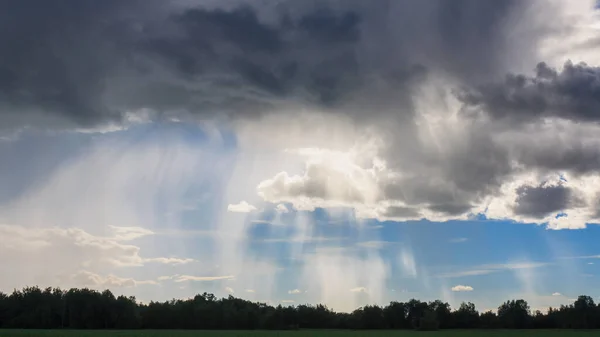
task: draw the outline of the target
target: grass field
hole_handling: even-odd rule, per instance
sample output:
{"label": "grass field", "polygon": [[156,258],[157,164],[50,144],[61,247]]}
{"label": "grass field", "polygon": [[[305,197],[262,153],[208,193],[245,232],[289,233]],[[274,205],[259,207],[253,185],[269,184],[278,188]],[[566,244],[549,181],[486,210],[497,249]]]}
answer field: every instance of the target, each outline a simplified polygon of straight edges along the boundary
{"label": "grass field", "polygon": [[110,337],[114,336],[121,337],[243,337],[327,337],[331,336],[336,337],[409,337],[416,336],[425,337],[432,336],[441,337],[445,336],[452,337],[477,337],[481,336],[502,337],[571,337],[579,336],[600,337],[600,331],[542,330],[531,330],[527,331],[521,330],[496,330],[492,331],[484,330],[460,330],[429,332],[397,331],[357,331],[323,330],[281,331],[180,331],[172,330],[154,331],[150,330],[138,331],[87,331],[31,330],[0,330],[0,337]]}

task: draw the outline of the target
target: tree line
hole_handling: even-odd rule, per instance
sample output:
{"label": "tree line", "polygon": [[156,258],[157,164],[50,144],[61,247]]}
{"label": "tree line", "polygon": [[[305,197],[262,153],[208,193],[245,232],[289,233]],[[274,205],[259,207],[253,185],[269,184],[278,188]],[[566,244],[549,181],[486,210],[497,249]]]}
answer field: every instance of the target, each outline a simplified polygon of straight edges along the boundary
{"label": "tree line", "polygon": [[600,304],[596,305],[590,296],[581,296],[572,304],[549,309],[546,314],[539,311],[532,312],[527,302],[521,299],[507,301],[499,306],[497,312],[490,311],[479,313],[473,303],[463,303],[456,310],[452,310],[449,304],[439,300],[428,302],[412,299],[406,302],[392,302],[386,306],[368,305],[347,313],[336,312],[323,305],[274,306],[263,303],[253,302],[231,296],[219,299],[209,293],[199,294],[190,299],[161,302],[139,303],[135,297],[115,296],[109,289],[101,292],[85,288],[65,290],[54,288],[27,287],[8,294],[0,293],[0,328],[41,329],[257,329],[417,329],[425,330],[452,329],[600,329]]}

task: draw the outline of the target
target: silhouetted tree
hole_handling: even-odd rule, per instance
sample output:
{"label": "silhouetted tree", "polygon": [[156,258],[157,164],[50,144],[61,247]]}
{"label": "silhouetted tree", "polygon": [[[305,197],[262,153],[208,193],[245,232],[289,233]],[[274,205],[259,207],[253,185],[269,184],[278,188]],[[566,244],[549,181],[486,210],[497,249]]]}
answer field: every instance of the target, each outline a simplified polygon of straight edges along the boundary
{"label": "silhouetted tree", "polygon": [[422,331],[434,331],[439,329],[440,324],[435,311],[431,310],[426,310],[424,313],[423,317],[421,317],[419,321],[419,325],[418,329]]}
{"label": "silhouetted tree", "polygon": [[573,304],[573,309],[574,314],[573,316],[574,324],[573,328],[585,329],[594,328],[596,324],[595,320],[596,316],[596,312],[597,308],[593,300],[590,296],[580,295],[577,299]]}
{"label": "silhouetted tree", "polygon": [[107,290],[100,292],[86,288],[65,290],[54,288],[27,287],[8,294],[0,293],[0,328],[71,329],[268,329],[408,329],[433,330],[440,328],[544,328],[585,329],[600,328],[600,307],[588,296],[580,296],[573,304],[549,309],[547,313],[537,311],[531,314],[526,300],[509,300],[500,306],[497,314],[490,311],[479,314],[473,303],[462,303],[456,311],[451,311],[449,304],[438,300],[427,303],[414,299],[404,302],[392,302],[386,306],[368,305],[349,313],[337,313],[323,305],[273,306],[232,297],[217,299],[213,294],[203,293],[186,300],[175,300],[139,304],[134,297],[118,296]]}
{"label": "silhouetted tree", "polygon": [[428,304],[415,299],[411,299],[406,303],[407,309],[407,319],[410,323],[411,328],[415,329],[419,327],[420,320],[428,309]]}
{"label": "silhouetted tree", "polygon": [[373,306],[367,305],[361,310],[363,311],[362,316],[363,322],[362,327],[368,329],[381,329],[388,328],[385,321],[383,309],[381,307],[374,305]]}
{"label": "silhouetted tree", "polygon": [[383,313],[386,324],[387,327],[393,329],[407,329],[411,327],[410,321],[407,318],[408,312],[408,308],[405,303],[397,302],[392,302],[383,309]]}
{"label": "silhouetted tree", "polygon": [[458,310],[453,313],[453,328],[467,329],[479,326],[479,315],[474,304],[470,302],[466,303],[462,302]]}
{"label": "silhouetted tree", "polygon": [[439,325],[435,328],[452,328],[452,318],[450,305],[447,303],[439,300],[435,300],[437,301],[430,302],[428,306],[430,311],[434,313],[435,319]]}
{"label": "silhouetted tree", "polygon": [[498,318],[500,323],[502,327],[509,329],[519,329],[528,328],[530,324],[529,307],[528,303],[524,300],[520,299],[518,300],[514,300],[508,301],[501,305],[498,309]]}

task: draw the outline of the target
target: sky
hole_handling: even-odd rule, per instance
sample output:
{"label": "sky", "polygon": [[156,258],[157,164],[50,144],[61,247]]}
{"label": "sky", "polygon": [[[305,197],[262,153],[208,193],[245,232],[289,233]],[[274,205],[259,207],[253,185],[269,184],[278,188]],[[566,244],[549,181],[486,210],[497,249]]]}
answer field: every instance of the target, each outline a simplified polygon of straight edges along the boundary
{"label": "sky", "polygon": [[412,299],[448,301],[455,309],[464,301],[474,302],[479,310],[492,310],[508,299],[525,298],[534,310],[569,303],[581,293],[600,300],[596,285],[600,272],[600,97],[600,18],[593,1],[537,0],[258,1],[236,0],[62,0],[0,1],[0,177],[0,292],[33,285],[102,289],[133,296],[143,302],[189,297],[206,292],[278,305],[323,304],[343,312],[362,306]]}

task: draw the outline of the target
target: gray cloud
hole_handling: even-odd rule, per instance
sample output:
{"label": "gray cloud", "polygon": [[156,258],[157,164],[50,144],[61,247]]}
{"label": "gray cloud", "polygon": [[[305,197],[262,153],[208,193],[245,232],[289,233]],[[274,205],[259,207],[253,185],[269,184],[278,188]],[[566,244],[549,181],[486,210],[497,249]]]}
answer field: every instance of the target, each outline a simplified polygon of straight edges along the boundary
{"label": "gray cloud", "polygon": [[418,210],[418,209],[413,208],[409,207],[397,206],[391,206],[387,208],[386,207],[384,214],[382,214],[386,217],[395,218],[413,218],[421,216]]}
{"label": "gray cloud", "polygon": [[517,189],[517,194],[516,205],[514,209],[515,214],[519,215],[530,216],[536,218],[543,218],[547,216],[564,210],[578,203],[577,199],[570,188],[562,185],[550,186],[541,186],[522,186]]}
{"label": "gray cloud", "polygon": [[[360,16],[352,11],[337,13],[330,10],[314,11],[296,19],[284,13],[276,24],[268,24],[261,22],[255,10],[250,7],[242,7],[228,11],[219,9],[211,10],[195,8],[173,16],[165,24],[173,28],[174,33],[164,36],[150,36],[145,42],[145,48],[164,62],[169,71],[192,82],[187,84],[193,87],[195,82],[203,82],[205,77],[215,76],[232,86],[230,90],[235,90],[242,86],[247,86],[253,89],[245,99],[274,104],[279,99],[293,99],[304,95],[307,100],[324,104],[337,101],[340,95],[350,90],[360,80],[358,72],[358,61],[353,50],[359,39]],[[258,104],[256,108],[269,111],[269,104]],[[239,108],[235,103],[236,96],[232,100],[223,102]]]}
{"label": "gray cloud", "polygon": [[[560,73],[541,62],[534,76],[510,75],[500,84],[492,81],[505,73],[522,71],[515,63],[538,63],[537,42],[554,29],[547,20],[536,19],[531,8],[540,5],[551,14],[554,6],[542,1],[497,0],[493,1],[465,0],[300,1],[256,2],[235,0],[218,2],[115,0],[66,0],[57,5],[42,0],[4,1],[0,6],[0,40],[4,42],[0,59],[0,133],[29,126],[44,128],[96,128],[109,123],[126,125],[131,111],[150,109],[149,118],[159,120],[170,117],[232,120],[257,119],[268,115],[304,109],[347,118],[360,127],[375,126],[385,144],[380,153],[391,170],[404,173],[401,178],[383,179],[380,183],[385,199],[399,201],[407,207],[387,210],[391,214],[415,216],[424,208],[447,215],[464,214],[482,200],[494,194],[521,166],[588,173],[598,169],[598,152],[587,143],[577,147],[570,142],[556,150],[548,146],[528,147],[499,141],[493,136],[506,129],[499,120],[533,121],[549,115],[575,121],[596,121],[598,68],[568,63]],[[421,113],[415,98],[437,77],[466,88],[458,95],[467,111],[491,115],[491,122],[475,119],[459,133],[449,130],[435,130],[436,145],[426,144],[417,124]],[[451,89],[445,83],[431,89],[434,110],[451,110],[442,103]],[[306,185],[294,194],[323,198],[332,198],[322,185]],[[528,199],[525,195],[516,209],[524,214],[543,214]],[[347,197],[354,202],[362,202],[360,193],[351,192]]]}
{"label": "gray cloud", "polygon": [[[410,111],[410,89],[427,69],[440,69],[466,80],[502,70],[503,54],[490,52],[505,48],[506,40],[501,28],[506,18],[520,10],[521,2],[505,0],[490,2],[467,0],[452,2],[438,0],[426,1],[384,1],[368,4],[358,1],[339,1],[316,2],[284,1],[274,4],[226,2],[220,7],[183,5],[179,2],[141,1],[136,0],[116,1],[67,0],[57,5],[38,0],[25,0],[0,4],[2,28],[0,38],[5,46],[0,53],[0,103],[4,128],[17,128],[28,125],[45,126],[62,122],[67,126],[90,127],[109,122],[120,124],[126,111],[150,108],[160,113],[177,111],[208,114],[213,117],[224,114],[235,117],[261,114],[289,104],[314,104],[330,109],[353,107],[355,117],[370,118],[374,111]],[[366,106],[379,107],[366,116],[364,110]]]}
{"label": "gray cloud", "polygon": [[508,74],[503,82],[483,85],[459,95],[461,99],[467,106],[480,108],[494,119],[503,119],[518,122],[531,122],[544,117],[556,117],[576,121],[599,121],[600,115],[600,68],[589,66],[584,63],[575,64],[567,61],[560,72],[543,62],[537,65],[534,76]]}
{"label": "gray cloud", "polygon": [[597,193],[593,202],[593,206],[595,210],[594,215],[593,215],[595,219],[600,219],[600,193]]}
{"label": "gray cloud", "polygon": [[393,143],[389,149],[390,153],[386,154],[386,158],[417,158],[414,160],[401,162],[393,166],[412,173],[401,179],[382,181],[385,198],[401,200],[410,205],[419,205],[424,206],[436,212],[451,215],[457,215],[466,213],[479,201],[488,195],[497,193],[501,185],[514,171],[508,151],[501,145],[490,139],[487,127],[483,126],[477,129],[465,129],[462,134],[459,143],[449,138],[446,142],[454,144],[442,154],[432,153],[426,149],[420,149],[416,143],[408,150],[415,152],[406,153],[404,149],[398,147]]}
{"label": "gray cloud", "polygon": [[386,212],[386,216],[395,217],[414,217],[420,215],[416,211],[414,207],[423,207],[428,208],[434,211],[450,215],[458,215],[469,211],[472,207],[471,202],[477,197],[472,194],[458,188],[451,183],[443,183],[436,181],[427,181],[427,173],[424,173],[410,179],[393,182],[383,182],[384,194],[384,199],[399,200],[412,206],[404,208],[390,207]]}
{"label": "gray cloud", "polygon": [[553,141],[549,140],[544,144],[537,146],[533,146],[530,144],[521,145],[518,155],[518,161],[529,167],[537,167],[558,172],[567,170],[578,174],[592,173],[600,170],[600,149],[596,142],[586,142],[575,139],[565,141],[556,137]]}
{"label": "gray cloud", "polygon": [[34,112],[37,119],[46,120],[54,115],[68,120],[75,124],[87,126],[106,121],[120,121],[121,112],[110,109],[103,101],[102,95],[109,79],[127,56],[127,37],[131,28],[119,13],[125,12],[127,8],[139,2],[124,2],[114,1],[98,2],[86,0],[80,1],[67,1],[56,4],[40,1],[25,0],[16,2],[5,2],[0,5],[0,39],[5,46],[0,53],[0,104],[2,108],[2,124],[17,127],[30,123],[23,115]]}

